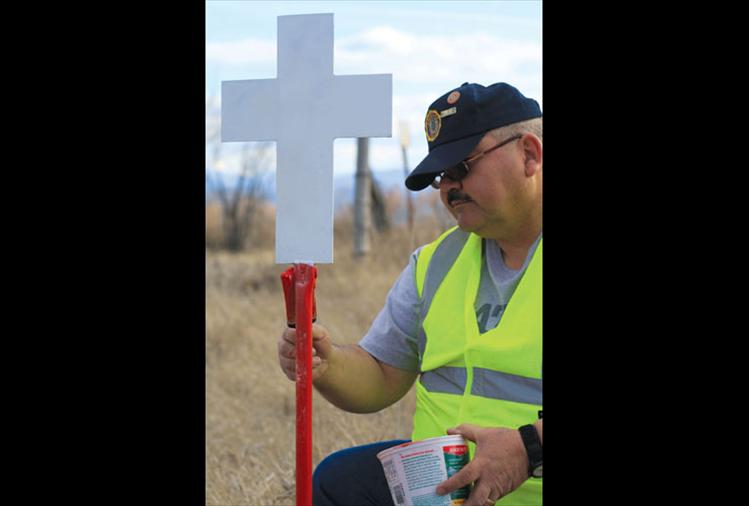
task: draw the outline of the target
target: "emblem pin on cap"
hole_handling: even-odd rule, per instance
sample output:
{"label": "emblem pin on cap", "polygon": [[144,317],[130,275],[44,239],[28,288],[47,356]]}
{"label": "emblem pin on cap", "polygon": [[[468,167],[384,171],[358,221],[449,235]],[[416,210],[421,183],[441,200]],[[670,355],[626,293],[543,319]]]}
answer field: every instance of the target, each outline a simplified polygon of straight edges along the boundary
{"label": "emblem pin on cap", "polygon": [[425,119],[425,129],[428,141],[431,142],[435,140],[439,134],[441,127],[441,117],[438,111],[434,110],[429,110]]}

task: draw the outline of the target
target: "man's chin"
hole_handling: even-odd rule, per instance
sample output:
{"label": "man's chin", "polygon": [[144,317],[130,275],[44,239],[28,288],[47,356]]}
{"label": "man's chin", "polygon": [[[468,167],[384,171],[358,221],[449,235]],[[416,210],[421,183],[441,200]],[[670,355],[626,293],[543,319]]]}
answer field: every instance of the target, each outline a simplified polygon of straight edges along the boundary
{"label": "man's chin", "polygon": [[479,228],[479,224],[474,221],[475,220],[465,219],[463,215],[459,215],[455,217],[456,219],[456,223],[460,229],[466,232],[476,233]]}

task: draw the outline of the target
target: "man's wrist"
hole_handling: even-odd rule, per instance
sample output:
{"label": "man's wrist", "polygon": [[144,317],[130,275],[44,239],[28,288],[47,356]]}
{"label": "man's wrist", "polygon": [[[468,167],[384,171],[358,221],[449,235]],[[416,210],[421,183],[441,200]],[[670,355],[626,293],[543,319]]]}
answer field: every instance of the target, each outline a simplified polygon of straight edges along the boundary
{"label": "man's wrist", "polygon": [[521,457],[523,469],[524,473],[528,469],[529,465],[528,454],[519,429],[514,430],[515,435],[516,447],[517,454]]}

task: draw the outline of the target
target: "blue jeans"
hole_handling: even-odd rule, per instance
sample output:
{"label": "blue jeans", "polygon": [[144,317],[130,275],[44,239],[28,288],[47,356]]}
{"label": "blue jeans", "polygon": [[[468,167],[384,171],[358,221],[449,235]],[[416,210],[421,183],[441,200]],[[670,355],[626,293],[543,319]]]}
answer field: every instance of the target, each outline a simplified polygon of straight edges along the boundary
{"label": "blue jeans", "polygon": [[332,454],[327,457],[318,465],[313,474],[313,506],[393,506],[393,502],[381,464],[375,454],[386,449],[407,442],[407,440],[392,440],[345,449]]}

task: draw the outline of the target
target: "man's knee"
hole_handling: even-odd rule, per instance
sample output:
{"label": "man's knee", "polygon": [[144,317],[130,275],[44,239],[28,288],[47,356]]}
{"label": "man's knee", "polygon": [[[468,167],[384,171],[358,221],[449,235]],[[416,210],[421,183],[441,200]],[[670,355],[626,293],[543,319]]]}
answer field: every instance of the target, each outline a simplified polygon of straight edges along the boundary
{"label": "man's knee", "polygon": [[[331,479],[335,480],[334,474],[331,469],[331,464],[335,459],[338,452],[330,455],[320,462],[313,472],[313,489],[314,491],[330,488],[327,486]],[[334,463],[332,467],[335,467]]]}
{"label": "man's knee", "polygon": [[381,450],[406,442],[402,440],[394,440],[355,447],[346,449],[333,453],[320,462],[313,474],[313,502],[314,506],[347,505],[375,505],[392,504],[388,487],[379,461],[376,455]]}
{"label": "man's knee", "polygon": [[350,477],[345,476],[347,466],[344,461],[348,460],[345,451],[339,451],[330,455],[320,462],[313,472],[313,504],[316,506],[331,506],[341,504],[341,488]]}

